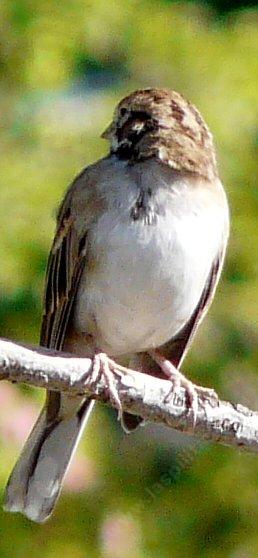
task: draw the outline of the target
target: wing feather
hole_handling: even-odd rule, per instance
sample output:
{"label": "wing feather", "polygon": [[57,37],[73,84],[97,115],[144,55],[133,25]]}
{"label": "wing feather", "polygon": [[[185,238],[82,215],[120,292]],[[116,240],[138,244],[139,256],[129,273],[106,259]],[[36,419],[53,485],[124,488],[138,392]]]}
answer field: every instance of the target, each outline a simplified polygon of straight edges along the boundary
{"label": "wing feather", "polygon": [[48,261],[46,281],[44,311],[41,331],[40,344],[57,350],[61,350],[63,345],[72,308],[85,262],[86,248],[85,243],[81,244],[73,225],[73,219],[69,209],[64,214],[59,216],[59,224]]}

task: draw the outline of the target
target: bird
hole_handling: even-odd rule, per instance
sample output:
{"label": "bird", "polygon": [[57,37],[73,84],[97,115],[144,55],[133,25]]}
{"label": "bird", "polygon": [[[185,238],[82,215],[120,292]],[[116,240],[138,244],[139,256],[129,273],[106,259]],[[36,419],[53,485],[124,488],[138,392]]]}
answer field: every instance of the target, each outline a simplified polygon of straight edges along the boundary
{"label": "bird", "polygon": [[[118,399],[112,387],[112,362],[116,362],[158,377],[171,379],[171,392],[183,386],[186,390],[190,408],[196,415],[197,395],[202,392],[208,397],[213,395],[210,390],[196,386],[179,371],[196,332],[212,301],[222,270],[229,233],[229,212],[226,194],[219,176],[213,137],[198,109],[179,93],[170,89],[147,88],[134,91],[121,100],[115,109],[113,120],[101,136],[109,142],[110,148],[107,155],[82,170],[68,189],[58,211],[56,231],[48,261],[40,345],[56,350],[92,358],[94,373],[101,372],[106,375],[112,398]],[[22,513],[34,522],[44,522],[52,512],[60,492],[64,476],[94,406],[93,399],[48,390],[45,404],[8,481],[4,499],[5,510]],[[122,411],[118,400],[122,426],[126,432],[131,432],[142,422],[141,418]]]}

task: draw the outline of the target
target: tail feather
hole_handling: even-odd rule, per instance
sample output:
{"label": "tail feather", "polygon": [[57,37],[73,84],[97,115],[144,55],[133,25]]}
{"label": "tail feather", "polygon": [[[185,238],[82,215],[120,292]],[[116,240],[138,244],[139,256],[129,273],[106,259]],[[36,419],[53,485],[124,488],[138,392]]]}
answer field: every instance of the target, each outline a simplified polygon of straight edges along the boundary
{"label": "tail feather", "polygon": [[47,422],[47,406],[44,407],[26,443],[18,461],[15,466],[7,484],[4,501],[4,509],[13,512],[21,512],[30,519],[39,522],[45,521],[51,513],[60,492],[64,476],[77,445],[94,403],[93,401],[87,400],[77,407],[78,411],[74,414],[69,413],[64,417]]}

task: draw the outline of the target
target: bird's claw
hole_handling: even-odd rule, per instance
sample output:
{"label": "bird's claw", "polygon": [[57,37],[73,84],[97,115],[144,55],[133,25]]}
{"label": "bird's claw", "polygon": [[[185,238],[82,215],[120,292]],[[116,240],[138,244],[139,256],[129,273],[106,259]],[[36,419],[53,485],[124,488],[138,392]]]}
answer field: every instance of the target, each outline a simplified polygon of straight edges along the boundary
{"label": "bird's claw", "polygon": [[171,382],[171,387],[165,398],[164,402],[169,402],[174,395],[179,392],[181,388],[185,388],[188,410],[193,415],[193,426],[195,426],[198,414],[199,404],[204,407],[207,400],[213,407],[218,401],[218,396],[214,389],[207,388],[196,385],[189,380],[178,370],[175,367],[171,362],[155,352],[151,352],[152,356],[160,367],[166,376]]}
{"label": "bird's claw", "polygon": [[113,401],[115,405],[118,410],[118,420],[120,420],[122,415],[122,407],[120,399],[114,381],[114,375],[121,376],[120,368],[122,371],[122,367],[120,367],[110,358],[104,353],[97,353],[93,359],[93,363],[91,376],[91,380],[94,384],[99,380],[101,376],[104,376],[106,383],[107,390],[111,400]]}

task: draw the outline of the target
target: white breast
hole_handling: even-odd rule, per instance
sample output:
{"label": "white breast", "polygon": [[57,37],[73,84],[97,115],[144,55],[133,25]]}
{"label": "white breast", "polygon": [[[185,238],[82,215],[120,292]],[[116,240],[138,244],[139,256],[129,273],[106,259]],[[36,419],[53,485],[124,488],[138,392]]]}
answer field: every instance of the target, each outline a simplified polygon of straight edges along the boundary
{"label": "white breast", "polygon": [[209,210],[204,201],[197,196],[193,199],[187,188],[181,186],[171,192],[160,190],[159,201],[165,210],[158,217],[156,224],[147,225],[141,220],[135,221],[131,219],[127,200],[123,199],[124,207],[114,208],[104,214],[91,231],[90,241],[93,259],[97,262],[90,274],[86,268],[80,287],[76,308],[76,324],[79,330],[94,335],[97,345],[103,350],[114,356],[160,346],[172,338],[190,318],[199,301],[213,262],[223,245],[225,234],[225,214],[214,203]]}

